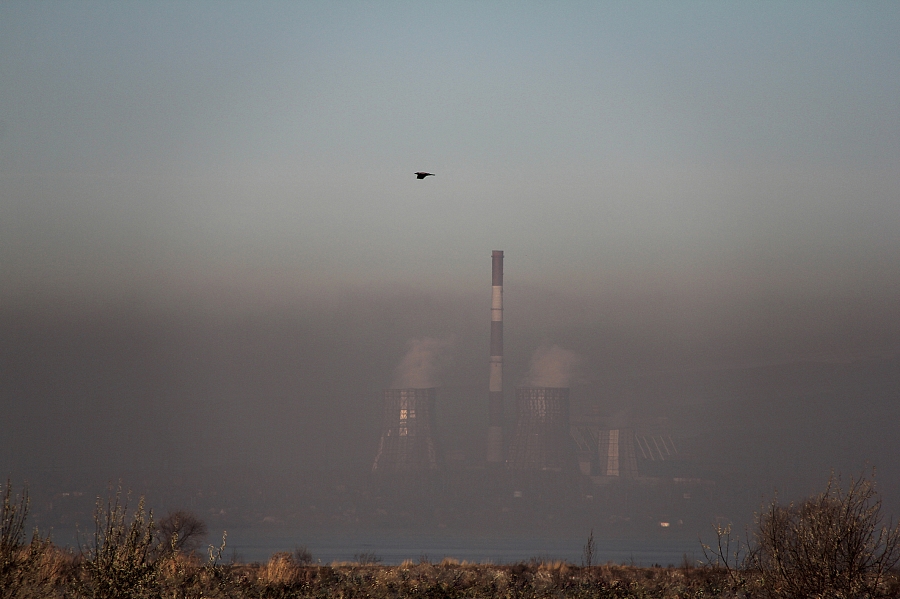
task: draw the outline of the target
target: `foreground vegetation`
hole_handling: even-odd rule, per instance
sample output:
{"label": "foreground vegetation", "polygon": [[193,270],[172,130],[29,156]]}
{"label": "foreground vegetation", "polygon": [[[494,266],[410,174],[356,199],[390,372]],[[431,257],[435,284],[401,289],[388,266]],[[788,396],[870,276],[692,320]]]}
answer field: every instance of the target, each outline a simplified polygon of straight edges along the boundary
{"label": "foreground vegetation", "polygon": [[509,565],[468,564],[446,559],[438,564],[423,562],[391,566],[351,563],[316,566],[298,564],[290,554],[275,554],[266,564],[218,564],[199,560],[196,556],[176,554],[160,562],[153,572],[126,569],[105,573],[108,578],[84,566],[84,561],[71,553],[54,550],[44,554],[32,571],[4,590],[6,597],[68,597],[139,598],[162,597],[273,598],[304,597],[329,598],[357,597],[378,598],[421,597],[433,598],[526,597],[693,597],[728,596],[724,570],[701,568],[641,568],[612,565],[577,567],[561,562],[532,562]]}
{"label": "foreground vegetation", "polygon": [[360,554],[356,562],[313,566],[311,554],[302,548],[290,553],[277,553],[265,564],[224,563],[225,537],[218,548],[210,546],[204,558],[196,552],[198,537],[205,533],[205,526],[189,513],[176,512],[156,523],[141,499],[130,514],[127,497],[117,492],[105,503],[97,502],[94,533],[82,547],[61,549],[36,532],[26,544],[27,491],[16,497],[6,483],[0,517],[0,598],[64,597],[101,599],[126,598],[216,598],[361,597],[374,598],[425,597],[431,598],[626,597],[686,598],[695,597],[849,598],[900,597],[900,575],[894,570],[900,560],[900,527],[883,524],[880,505],[871,480],[861,477],[842,490],[839,479],[832,478],[823,493],[786,507],[774,501],[758,514],[756,529],[743,540],[733,539],[729,528],[718,528],[717,544],[705,547],[707,560],[703,566],[686,563],[677,568],[592,565],[594,545],[592,533],[585,546],[582,565],[537,559],[512,565],[468,564],[448,559],[436,564],[424,559],[395,566],[380,565],[376,555]]}

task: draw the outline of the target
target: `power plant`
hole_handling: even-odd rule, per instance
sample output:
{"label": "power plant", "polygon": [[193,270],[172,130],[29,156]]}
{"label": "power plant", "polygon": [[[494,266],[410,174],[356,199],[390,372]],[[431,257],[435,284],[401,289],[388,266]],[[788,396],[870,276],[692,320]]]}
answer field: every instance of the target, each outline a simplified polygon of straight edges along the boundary
{"label": "power plant", "polygon": [[377,453],[372,468],[373,472],[407,472],[437,470],[439,466],[439,452],[435,438],[434,411],[436,388],[412,389],[387,389],[383,391],[382,433]]}
{"label": "power plant", "polygon": [[[538,351],[532,363],[531,385],[515,388],[515,418],[506,438],[505,427],[503,372],[504,350],[503,338],[503,251],[493,250],[492,269],[487,427],[484,465],[490,473],[501,469],[521,479],[538,480],[539,473],[588,476],[596,486],[641,479],[642,468],[651,477],[643,476],[645,481],[661,475],[670,476],[668,466],[678,460],[678,453],[670,435],[639,433],[631,426],[612,426],[599,420],[572,422],[570,390],[567,386],[540,386],[567,382],[568,376],[559,377],[561,358],[574,355],[555,346],[540,354],[541,360],[550,359],[551,368],[539,368]],[[425,473],[443,470],[444,462],[437,434],[435,407],[437,392],[436,387],[416,388],[384,389],[381,434],[372,469],[375,473]],[[430,377],[402,379],[406,385],[424,384]],[[433,347],[440,344],[439,340],[422,339],[419,348],[429,342]],[[420,352],[412,363],[419,365],[423,362]]]}
{"label": "power plant", "polygon": [[508,454],[507,467],[513,470],[562,471],[568,469],[573,463],[571,447],[569,412],[569,388],[529,387],[517,387],[516,392],[516,423]]}

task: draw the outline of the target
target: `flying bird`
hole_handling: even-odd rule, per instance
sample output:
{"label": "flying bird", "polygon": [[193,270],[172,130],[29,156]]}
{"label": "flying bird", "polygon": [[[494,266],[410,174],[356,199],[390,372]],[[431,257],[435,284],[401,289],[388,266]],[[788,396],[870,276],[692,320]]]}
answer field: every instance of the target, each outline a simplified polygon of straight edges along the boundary
{"label": "flying bird", "polygon": [[415,174],[418,180],[419,179],[423,179],[427,177],[428,176],[436,176],[432,173],[424,172],[416,172]]}

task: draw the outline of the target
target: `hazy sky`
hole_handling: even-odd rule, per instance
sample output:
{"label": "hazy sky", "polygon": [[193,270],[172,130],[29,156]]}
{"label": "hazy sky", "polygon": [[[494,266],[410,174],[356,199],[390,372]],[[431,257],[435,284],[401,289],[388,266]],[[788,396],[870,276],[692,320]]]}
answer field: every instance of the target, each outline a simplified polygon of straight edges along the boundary
{"label": "hazy sky", "polygon": [[[17,302],[51,290],[66,297],[91,296],[136,285],[162,294],[190,288],[291,295],[377,282],[403,282],[430,288],[481,284],[491,249],[505,249],[510,280],[591,290],[620,286],[685,288],[723,283],[751,292],[770,287],[894,283],[900,224],[900,43],[900,8],[894,3],[634,3],[349,3],[4,2],[0,7],[0,250],[3,302]],[[436,172],[436,178],[414,180],[416,170]]]}
{"label": "hazy sky", "polygon": [[[377,442],[378,390],[389,383],[411,340],[428,337],[451,354],[442,382],[458,390],[441,405],[475,440],[486,423],[491,250],[505,250],[507,390],[523,380],[535,349],[556,346],[577,356],[583,388],[572,400],[596,402],[608,417],[642,403],[659,412],[732,397],[742,405],[750,455],[754,431],[760,398],[807,398],[791,415],[831,414],[832,437],[810,429],[803,450],[825,462],[850,408],[844,398],[866,377],[854,370],[839,385],[813,367],[771,383],[687,383],[635,374],[812,359],[887,356],[855,430],[896,417],[900,310],[900,2],[22,2],[0,1],[0,387],[8,457],[34,468],[117,455],[114,466],[180,452],[237,453],[243,461],[275,463],[274,456],[366,465]],[[892,428],[852,456],[876,460],[892,454]],[[793,472],[808,471],[809,462],[792,461]],[[48,432],[59,443],[37,447]],[[437,173],[419,182],[416,170]]]}

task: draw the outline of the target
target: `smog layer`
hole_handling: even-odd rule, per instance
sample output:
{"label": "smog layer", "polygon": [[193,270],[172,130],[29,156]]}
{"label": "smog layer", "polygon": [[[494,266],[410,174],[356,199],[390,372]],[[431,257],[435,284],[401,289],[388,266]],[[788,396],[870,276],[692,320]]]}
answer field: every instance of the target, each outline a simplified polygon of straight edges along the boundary
{"label": "smog layer", "polygon": [[[672,532],[694,538],[712,522],[748,520],[764,496],[798,497],[819,490],[832,469],[849,476],[874,468],[889,512],[900,513],[897,421],[900,416],[900,173],[899,46],[900,10],[895,4],[671,5],[430,6],[301,4],[1,4],[0,13],[0,475],[31,487],[36,525],[60,528],[89,525],[94,498],[120,481],[159,510],[189,509],[218,526],[300,526],[325,531],[342,528],[589,530],[651,538]],[[503,249],[503,451],[518,431],[517,386],[569,390],[533,412],[565,414],[565,468],[516,474],[504,464],[487,465],[492,256]],[[434,388],[433,470],[378,475],[372,464],[388,432],[414,431],[409,404],[387,411],[384,388]]]}

